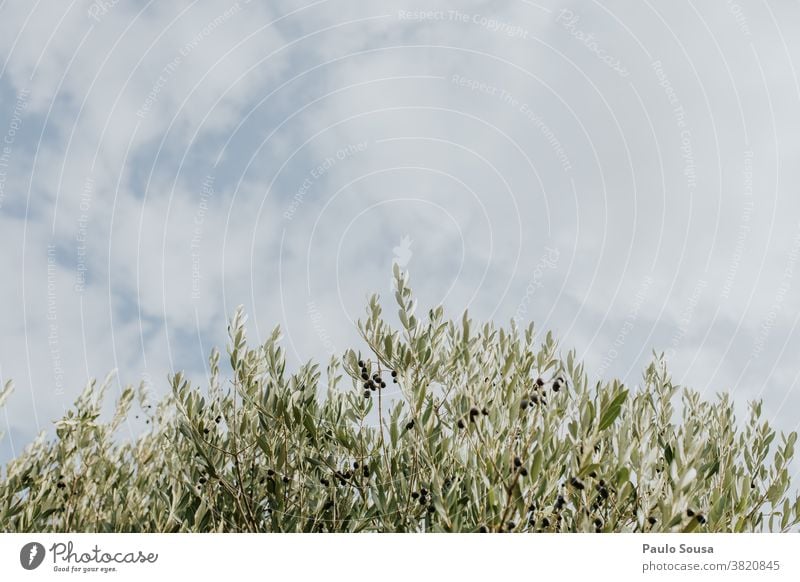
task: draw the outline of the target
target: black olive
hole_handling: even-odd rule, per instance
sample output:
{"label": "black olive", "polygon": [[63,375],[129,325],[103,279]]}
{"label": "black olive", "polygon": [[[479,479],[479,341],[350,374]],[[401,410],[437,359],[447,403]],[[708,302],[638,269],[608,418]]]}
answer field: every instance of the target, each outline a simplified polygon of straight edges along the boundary
{"label": "black olive", "polygon": [[469,412],[471,419],[473,419],[479,415],[481,413],[480,412],[476,407],[472,407]]}
{"label": "black olive", "polygon": [[518,456],[514,458],[513,462],[515,467],[519,467],[523,464],[521,460]]}
{"label": "black olive", "polygon": [[406,430],[410,430],[414,428],[415,424],[415,422],[413,419],[406,424]]}
{"label": "black olive", "polygon": [[369,380],[369,375],[365,372],[361,374],[361,378],[366,381]]}
{"label": "black olive", "polygon": [[362,368],[364,367],[364,363],[363,360],[359,360],[358,362],[358,366]]}
{"label": "black olive", "polygon": [[358,469],[359,467],[360,466],[358,461],[354,461],[353,463],[353,467],[354,469]]}
{"label": "black olive", "polygon": [[393,370],[391,373],[391,376],[394,378],[398,377],[397,376],[397,371]]}
{"label": "black olive", "polygon": [[486,533],[488,532],[488,528],[484,525],[481,525],[479,528],[479,533]]}
{"label": "black olive", "polygon": [[465,424],[463,420],[461,419],[459,419],[457,423],[457,425],[459,429],[463,429],[465,426]]}
{"label": "black olive", "polygon": [[542,521],[542,527],[547,528],[550,526],[550,523],[548,519],[547,518],[543,518]]}
{"label": "black olive", "polygon": [[647,520],[650,525],[654,525],[656,522],[657,521],[655,517],[653,516],[649,516]]}
{"label": "black olive", "polygon": [[543,380],[540,376],[538,379],[537,377],[536,383],[539,387],[543,386],[545,382]]}
{"label": "black olive", "polygon": [[481,412],[484,416],[488,416],[489,414],[488,410],[484,407],[481,411]]}
{"label": "black olive", "polygon": [[686,512],[686,513],[688,517],[692,517],[696,514],[691,509],[687,509]]}
{"label": "black olive", "polygon": [[528,476],[528,472],[526,468],[525,467],[521,467],[523,468],[520,468],[520,474],[522,477],[526,477]]}

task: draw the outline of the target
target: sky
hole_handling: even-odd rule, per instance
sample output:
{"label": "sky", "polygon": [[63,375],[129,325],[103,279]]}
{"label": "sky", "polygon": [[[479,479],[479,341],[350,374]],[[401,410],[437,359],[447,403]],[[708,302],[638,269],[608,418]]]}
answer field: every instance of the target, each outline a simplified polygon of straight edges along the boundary
{"label": "sky", "polygon": [[11,458],[69,407],[88,380],[115,370],[114,390],[144,382],[157,394],[167,393],[167,374],[183,369],[200,384],[211,347],[224,345],[227,321],[238,304],[245,306],[254,343],[280,324],[292,366],[360,346],[355,324],[375,291],[392,306],[391,266],[406,268],[421,306],[443,305],[452,318],[468,309],[476,320],[517,321],[555,332],[564,350],[574,348],[593,379],[619,377],[635,386],[654,351],[666,353],[674,379],[710,397],[729,390],[742,413],[748,400],[763,398],[766,417],[782,430],[797,430],[800,270],[800,130],[800,4],[786,1],[665,2],[401,1],[230,2],[0,1],[0,382],[13,379],[17,388],[0,415],[0,461]]}

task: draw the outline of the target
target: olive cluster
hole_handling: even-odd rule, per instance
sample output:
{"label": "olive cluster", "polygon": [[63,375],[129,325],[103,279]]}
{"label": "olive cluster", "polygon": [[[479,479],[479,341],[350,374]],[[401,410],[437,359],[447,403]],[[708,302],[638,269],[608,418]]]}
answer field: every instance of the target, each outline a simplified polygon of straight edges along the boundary
{"label": "olive cluster", "polygon": [[519,473],[520,477],[528,477],[528,472],[527,468],[523,465],[522,461],[519,456],[515,456],[513,462],[513,470]]}
{"label": "olive cluster", "polygon": [[[359,360],[358,363],[361,374],[361,379],[363,380],[364,396],[366,398],[371,398],[371,392],[375,392],[376,390],[386,388],[386,383],[382,379],[380,373],[376,372],[370,376],[366,363],[362,360]],[[392,375],[396,382],[396,372],[392,370]]]}
{"label": "olive cluster", "polygon": [[275,471],[273,469],[269,468],[266,472],[267,475],[266,479],[262,477],[259,481],[260,484],[264,484],[266,480],[267,481],[274,483],[274,478],[276,475]]}
{"label": "olive cluster", "polygon": [[[539,507],[535,500],[528,506],[527,519],[527,523],[529,527],[534,528],[536,532],[540,533],[547,530],[551,527],[551,520],[549,514],[543,517],[539,521],[537,518],[537,513]],[[555,530],[559,531],[563,519],[560,512],[565,502],[563,496],[559,495],[555,505]]]}
{"label": "olive cluster", "polygon": [[351,484],[359,472],[365,478],[369,479],[372,473],[370,467],[365,463],[361,463],[358,461],[353,461],[351,470],[349,466],[342,470],[334,470],[328,475],[322,474],[319,478],[319,482],[325,487],[331,486],[331,477],[336,485],[346,485]]}
{"label": "olive cluster", "polygon": [[531,392],[526,399],[524,397],[520,404],[521,410],[526,410],[529,406],[533,407],[539,405],[547,407],[547,394],[544,380],[541,378],[537,378],[536,382],[535,382]]}
{"label": "olive cluster", "polygon": [[572,487],[580,491],[584,490],[585,488],[585,484],[579,479],[574,476],[570,478],[569,483]]}
{"label": "olive cluster", "polygon": [[[604,524],[602,519],[596,515],[601,510],[609,496],[609,488],[604,479],[599,479],[595,485],[596,494],[593,498],[589,508],[585,509],[586,515],[590,517],[595,514],[594,523],[596,532],[601,533]],[[589,476],[596,479],[597,473],[592,471]]]}
{"label": "olive cluster", "polygon": [[427,488],[421,487],[419,491],[413,491],[411,494],[411,498],[419,503],[420,507],[424,509],[427,513],[432,514],[436,511],[429,497],[429,493]]}
{"label": "olive cluster", "polygon": [[[595,485],[596,494],[593,498],[589,509],[586,510],[586,515],[590,516],[600,511],[609,496],[609,489],[604,479],[600,478]],[[603,521],[600,517],[595,517],[594,522],[598,533],[602,531]],[[591,471],[588,476],[596,480],[598,476],[596,471]]]}
{"label": "olive cluster", "polygon": [[[548,383],[539,376],[534,383],[532,390],[528,397],[523,399],[520,403],[520,408],[525,411],[529,406],[533,407],[539,405],[546,407],[548,403],[546,385]],[[557,376],[552,382],[551,388],[553,393],[558,393],[566,383],[562,376]]]}
{"label": "olive cluster", "polygon": [[[540,507],[536,501],[529,504],[527,514],[527,523],[530,528],[534,528],[537,533],[551,531],[560,532],[563,520],[562,511],[566,504],[566,500],[563,495],[559,494],[556,499],[552,511]],[[537,518],[537,514],[542,517]]]}
{"label": "olive cluster", "polygon": [[353,469],[357,472],[360,468],[363,476],[369,478],[371,474],[371,472],[369,467],[365,462],[362,466],[358,461],[353,461]]}
{"label": "olive cluster", "polygon": [[693,518],[701,525],[706,524],[706,518],[700,513],[696,513],[691,509],[687,507],[686,514],[688,518]]}
{"label": "olive cluster", "polygon": [[[566,503],[564,496],[559,494],[554,505],[555,519],[556,520],[555,527],[555,531],[560,531],[563,519],[562,513]],[[543,527],[549,527],[549,523],[543,523]],[[546,521],[546,519],[542,521]]]}
{"label": "olive cluster", "polygon": [[[469,422],[475,423],[480,415],[487,416],[489,414],[488,410],[485,406],[480,410],[475,406],[470,408],[467,418],[468,418]],[[466,425],[465,419],[460,419],[456,422],[459,429],[464,429]]]}

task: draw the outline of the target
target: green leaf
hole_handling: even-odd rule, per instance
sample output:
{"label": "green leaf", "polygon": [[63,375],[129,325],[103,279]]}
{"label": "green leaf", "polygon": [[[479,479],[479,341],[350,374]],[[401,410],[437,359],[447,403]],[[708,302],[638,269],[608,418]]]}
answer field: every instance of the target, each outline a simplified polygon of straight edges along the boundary
{"label": "green leaf", "polygon": [[603,409],[601,412],[600,422],[598,427],[601,432],[612,425],[621,413],[622,406],[626,399],[628,394],[628,390],[622,390]]}

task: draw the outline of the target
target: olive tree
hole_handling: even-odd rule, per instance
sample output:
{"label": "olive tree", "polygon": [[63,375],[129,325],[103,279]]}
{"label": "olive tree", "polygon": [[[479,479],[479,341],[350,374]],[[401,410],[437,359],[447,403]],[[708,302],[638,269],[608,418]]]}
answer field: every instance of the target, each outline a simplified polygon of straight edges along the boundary
{"label": "olive tree", "polygon": [[[655,355],[636,389],[615,381],[593,383],[572,350],[562,356],[551,333],[537,334],[533,326],[478,324],[467,316],[448,321],[441,306],[418,315],[406,273],[394,268],[398,328],[385,321],[378,297],[373,295],[358,326],[363,345],[331,359],[324,371],[311,361],[290,372],[277,327],[260,346],[247,343],[246,318],[239,308],[230,322],[226,364],[216,350],[210,355],[208,385],[200,389],[179,373],[170,378],[171,392],[153,404],[142,387],[124,389],[110,418],[103,421],[102,404],[111,381],[89,384],[68,413],[55,424],[55,439],[41,435],[0,474],[0,531],[180,532],[193,531],[248,532],[715,532],[788,531],[800,521],[800,497],[791,498],[788,465],[794,453],[796,434],[780,435],[761,418],[761,403],[751,403],[746,421],[738,425],[730,398],[722,393],[712,402],[672,382],[661,356]],[[117,434],[134,408],[147,419],[146,429],[131,440]]]}

